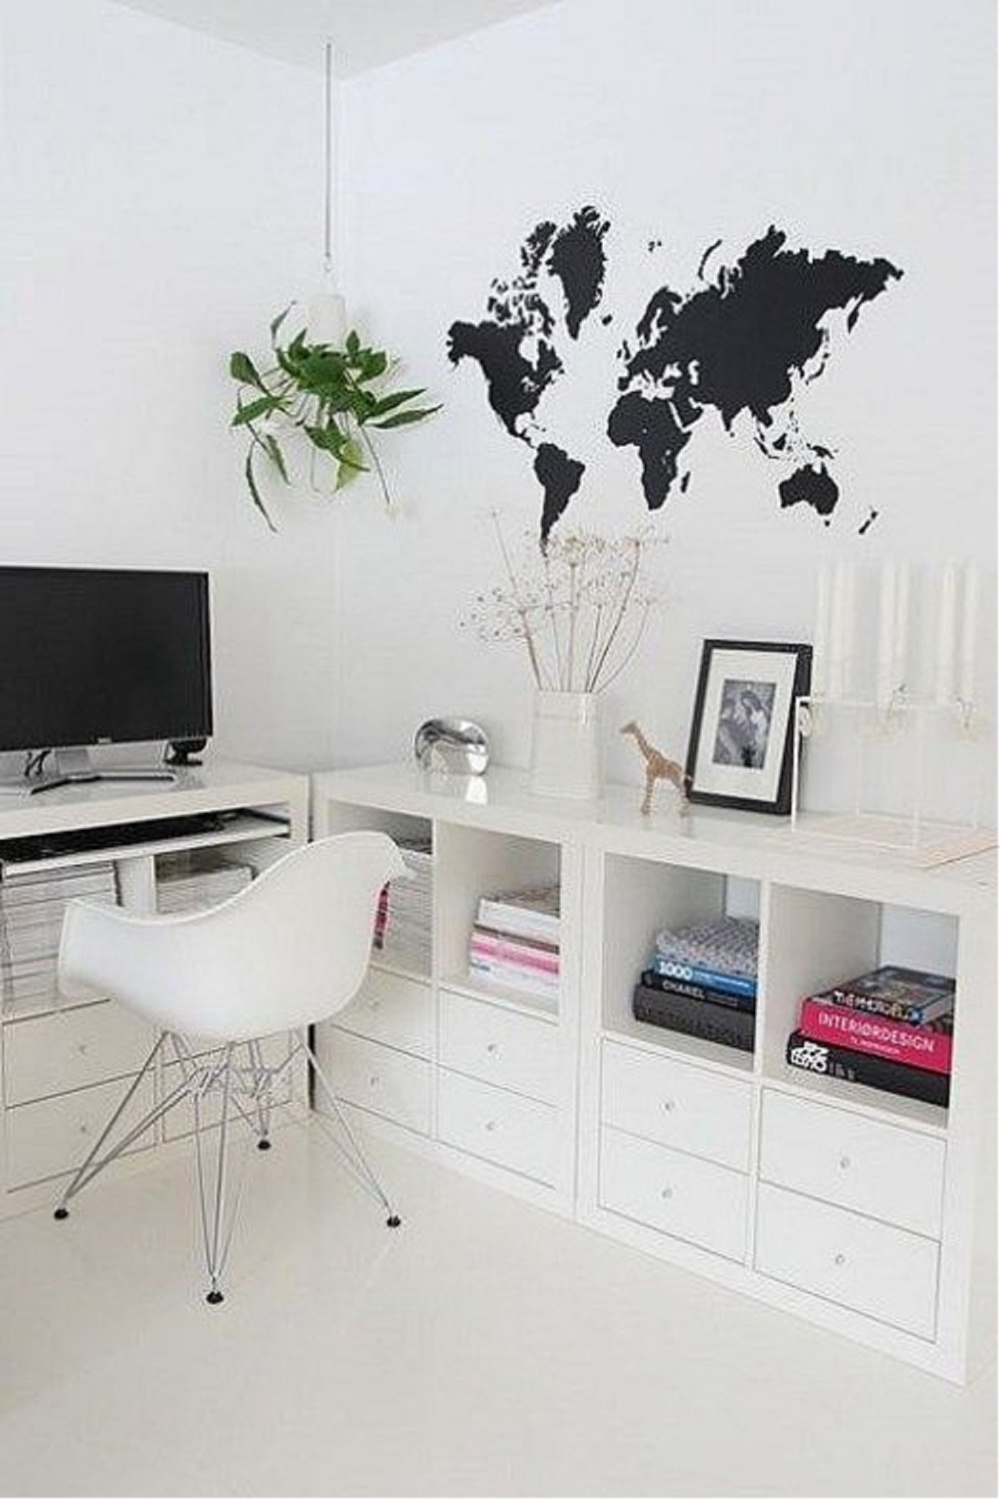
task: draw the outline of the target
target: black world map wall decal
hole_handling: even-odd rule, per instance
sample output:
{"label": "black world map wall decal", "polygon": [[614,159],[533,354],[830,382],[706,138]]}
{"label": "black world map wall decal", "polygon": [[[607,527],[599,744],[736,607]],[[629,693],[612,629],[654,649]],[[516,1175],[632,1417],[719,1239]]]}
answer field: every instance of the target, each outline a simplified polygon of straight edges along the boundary
{"label": "black world map wall decal", "polygon": [[[796,412],[796,391],[822,373],[831,352],[831,327],[838,321],[849,334],[864,307],[904,273],[885,259],[863,260],[830,248],[820,253],[788,248],[786,232],[772,226],[731,263],[709,270],[723,242],[710,244],[700,260],[695,290],[685,293],[664,284],[654,292],[633,331],[618,348],[617,393],[607,414],[605,434],[615,447],[635,449],[642,491],[649,511],[658,511],[673,494],[687,491],[692,473],[683,467],[684,451],[704,414],[715,413],[728,435],[744,413],[760,453],[783,468],[776,495],[781,508],[806,505],[828,524],[841,495],[831,472],[833,450],[803,436]],[[506,431],[534,451],[533,469],[543,494],[540,533],[542,545],[579,490],[587,469],[582,457],[567,451],[546,428],[543,397],[567,376],[573,346],[594,314],[607,327],[613,315],[604,305],[609,220],[590,205],[562,225],[547,221],[537,224],[520,247],[520,271],[508,280],[493,279],[482,321],[454,321],[448,332],[448,356],[454,365],[467,358],[480,366],[490,407]],[[663,242],[652,239],[646,249],[657,250]],[[869,529],[874,511],[860,529]]]}

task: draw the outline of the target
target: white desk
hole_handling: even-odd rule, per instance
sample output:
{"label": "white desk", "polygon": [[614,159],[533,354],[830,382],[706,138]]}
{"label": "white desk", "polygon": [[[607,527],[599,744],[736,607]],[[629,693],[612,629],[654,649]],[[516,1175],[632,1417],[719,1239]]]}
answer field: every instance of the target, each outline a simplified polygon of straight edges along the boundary
{"label": "white desk", "polygon": [[[359,826],[432,837],[434,856],[433,948],[425,973],[377,959],[359,1000],[320,1033],[320,1053],[357,1122],[555,1212],[957,1382],[979,1362],[974,1335],[995,1326],[984,1296],[993,1279],[991,1254],[995,1215],[990,1208],[996,1048],[995,869],[987,856],[924,871],[886,854],[792,835],[781,820],[698,810],[682,822],[668,812],[642,819],[637,789],[618,789],[592,805],[530,796],[522,774],[493,767],[485,779],[464,780],[393,766],[320,774],[313,784],[316,835]],[[784,1051],[802,995],[906,954],[886,949],[911,930],[919,968],[927,941],[949,950],[958,975],[951,1101],[947,1109],[789,1068]],[[759,910],[762,954],[752,1054],[637,1022],[630,996],[658,929],[733,908]],[[562,887],[562,981],[557,1009],[468,976],[468,941],[480,894],[555,878]]]}
{"label": "white desk", "polygon": [[[55,789],[29,798],[0,800],[0,844],[15,856],[8,867],[42,872],[102,861],[113,862],[120,902],[134,910],[156,910],[157,873],[165,858],[189,851],[199,863],[237,859],[259,869],[308,837],[308,778],[229,762],[210,762],[181,772],[176,783],[97,783]],[[20,1011],[7,998],[0,1010],[3,1104],[0,1114],[0,1217],[57,1200],[59,1179],[78,1164],[153,1044],[148,1026],[107,999],[70,1007],[56,1001]],[[42,854],[25,865],[16,841],[163,819],[215,813],[237,813],[222,830],[151,838],[96,850]],[[191,1127],[188,1121],[173,1118],[122,1162],[121,1171],[148,1161]],[[154,1093],[168,1083],[165,1067],[149,1086]],[[136,1101],[137,1107],[153,1103],[151,1097]]]}

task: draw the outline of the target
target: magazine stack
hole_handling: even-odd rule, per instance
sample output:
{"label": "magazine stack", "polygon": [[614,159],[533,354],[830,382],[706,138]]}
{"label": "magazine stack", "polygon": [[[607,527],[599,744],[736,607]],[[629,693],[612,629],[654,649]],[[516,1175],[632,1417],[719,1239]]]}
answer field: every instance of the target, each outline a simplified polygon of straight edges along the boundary
{"label": "magazine stack", "polygon": [[382,889],[376,916],[374,948],[388,962],[421,974],[428,974],[431,970],[433,859],[430,839],[397,839],[401,855],[410,873],[410,878],[392,881]]}
{"label": "magazine stack", "polygon": [[896,966],[883,966],[802,1000],[798,1028],[788,1037],[787,1060],[793,1068],[842,1079],[946,1107],[949,1099],[955,990],[953,978]]}
{"label": "magazine stack", "polygon": [[175,865],[165,863],[160,872],[157,883],[157,907],[159,912],[174,914],[206,909],[219,904],[247,887],[252,881],[254,872],[251,867],[234,863],[208,869],[193,868],[183,859]]}
{"label": "magazine stack", "polygon": [[658,934],[654,950],[633,994],[633,1015],[641,1021],[747,1052],[753,1052],[756,1007],[759,924],[755,919],[725,916],[664,931]]}
{"label": "magazine stack", "polygon": [[58,1007],[61,1003],[57,982],[57,964],[62,925],[67,903],[78,897],[115,903],[116,889],[113,864],[104,862],[35,873],[8,872],[0,885],[0,959],[2,963],[2,999],[7,1016],[44,1011]]}
{"label": "magazine stack", "polygon": [[481,897],[470,941],[470,976],[513,988],[557,1007],[560,981],[560,887],[556,884],[498,893]]}

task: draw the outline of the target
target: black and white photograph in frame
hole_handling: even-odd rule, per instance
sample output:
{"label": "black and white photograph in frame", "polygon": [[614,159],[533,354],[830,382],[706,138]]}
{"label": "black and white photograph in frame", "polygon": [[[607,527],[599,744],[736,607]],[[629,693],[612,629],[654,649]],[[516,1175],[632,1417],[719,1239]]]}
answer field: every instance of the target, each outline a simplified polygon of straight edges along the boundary
{"label": "black and white photograph in frame", "polygon": [[796,698],[809,694],[812,647],[799,643],[753,642],[710,640],[704,642],[686,766],[692,801],[783,815],[791,812],[792,754]]}

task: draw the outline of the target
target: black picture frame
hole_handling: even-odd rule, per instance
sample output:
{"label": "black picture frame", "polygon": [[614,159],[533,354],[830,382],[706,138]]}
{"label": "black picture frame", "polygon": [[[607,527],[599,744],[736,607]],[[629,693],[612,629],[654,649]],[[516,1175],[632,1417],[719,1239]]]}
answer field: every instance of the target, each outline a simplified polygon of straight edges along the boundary
{"label": "black picture frame", "polygon": [[790,814],[792,798],[793,736],[796,731],[795,700],[810,693],[812,647],[804,643],[712,639],[704,641],[694,706],[686,765],[691,802],[778,815]]}

